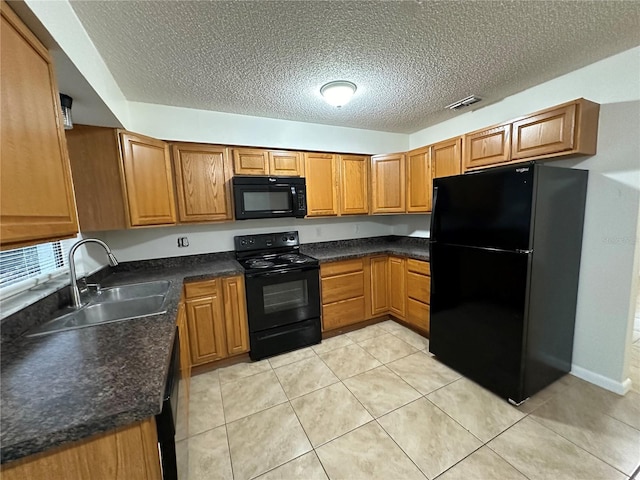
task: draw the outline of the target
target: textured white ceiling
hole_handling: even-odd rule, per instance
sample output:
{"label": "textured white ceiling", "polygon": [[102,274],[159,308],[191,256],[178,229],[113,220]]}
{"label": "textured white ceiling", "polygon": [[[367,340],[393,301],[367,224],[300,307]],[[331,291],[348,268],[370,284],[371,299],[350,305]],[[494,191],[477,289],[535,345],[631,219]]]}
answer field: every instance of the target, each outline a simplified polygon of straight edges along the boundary
{"label": "textured white ceiling", "polygon": [[[71,1],[72,6],[128,100],[393,132],[410,133],[460,114],[443,110],[444,106],[471,94],[480,95],[489,103],[611,55],[640,45],[640,1],[337,1]],[[339,79],[351,80],[359,87],[353,101],[340,109],[324,104],[318,91],[325,82]]]}

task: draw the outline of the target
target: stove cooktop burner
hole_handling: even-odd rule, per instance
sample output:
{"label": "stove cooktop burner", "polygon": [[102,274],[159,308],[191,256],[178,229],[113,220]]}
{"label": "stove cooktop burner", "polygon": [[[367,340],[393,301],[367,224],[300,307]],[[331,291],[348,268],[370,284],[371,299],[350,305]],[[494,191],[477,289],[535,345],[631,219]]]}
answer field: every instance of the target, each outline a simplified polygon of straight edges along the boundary
{"label": "stove cooktop burner", "polygon": [[294,253],[290,254],[284,254],[279,256],[278,258],[284,260],[288,261],[288,262],[297,264],[306,263],[309,259],[305,257],[298,254],[292,254]]}
{"label": "stove cooktop burner", "polygon": [[275,265],[274,262],[262,259],[249,259],[247,262],[250,267],[253,268],[269,268]]}

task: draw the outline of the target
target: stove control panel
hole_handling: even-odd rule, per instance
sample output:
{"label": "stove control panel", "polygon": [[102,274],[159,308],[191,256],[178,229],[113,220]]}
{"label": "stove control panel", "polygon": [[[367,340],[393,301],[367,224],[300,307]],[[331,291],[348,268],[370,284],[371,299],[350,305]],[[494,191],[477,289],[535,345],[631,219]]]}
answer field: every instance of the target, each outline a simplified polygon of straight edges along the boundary
{"label": "stove control panel", "polygon": [[276,249],[286,247],[294,247],[299,246],[299,236],[297,231],[292,231],[288,232],[250,235],[238,236],[234,237],[235,252],[244,252],[258,250],[263,250]]}

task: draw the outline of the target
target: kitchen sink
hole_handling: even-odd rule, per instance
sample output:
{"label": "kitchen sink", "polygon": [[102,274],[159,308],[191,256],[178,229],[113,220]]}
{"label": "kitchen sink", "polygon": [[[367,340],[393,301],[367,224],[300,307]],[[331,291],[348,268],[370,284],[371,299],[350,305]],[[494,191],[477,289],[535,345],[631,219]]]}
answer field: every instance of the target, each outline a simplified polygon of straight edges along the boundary
{"label": "kitchen sink", "polygon": [[94,298],[92,303],[117,302],[144,297],[157,296],[166,296],[172,282],[168,281],[156,281],[151,282],[119,286],[102,289],[101,293]]}
{"label": "kitchen sink", "polygon": [[27,336],[35,336],[121,321],[166,313],[166,300],[171,281],[159,281],[145,283],[126,285],[104,289],[100,294],[96,296],[86,305],[79,309],[53,319],[32,330]]}

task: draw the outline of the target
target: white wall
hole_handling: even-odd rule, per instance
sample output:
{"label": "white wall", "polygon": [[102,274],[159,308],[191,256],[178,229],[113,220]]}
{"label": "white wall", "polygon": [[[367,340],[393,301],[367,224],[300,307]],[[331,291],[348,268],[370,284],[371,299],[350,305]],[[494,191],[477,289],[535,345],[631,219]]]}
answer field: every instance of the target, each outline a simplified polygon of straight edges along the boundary
{"label": "white wall", "polygon": [[479,110],[410,135],[411,149],[497,123],[556,104],[582,97],[601,103],[597,155],[587,158],[559,161],[553,165],[589,169],[590,173],[585,220],[572,371],[576,375],[621,394],[628,389],[629,355],[637,285],[637,267],[640,245],[638,239],[640,190],[640,47],[601,61],[530,89]]}
{"label": "white wall", "polygon": [[333,126],[258,117],[135,102],[129,102],[132,121],[129,128],[134,131],[162,139],[236,145],[243,145],[308,150],[315,150],[346,153],[357,153],[368,154],[408,150],[409,135]]}
{"label": "white wall", "polygon": [[430,230],[431,214],[407,214],[405,215],[397,215],[392,217],[393,235],[429,238]]}
{"label": "white wall", "polygon": [[[301,243],[306,243],[389,235],[393,234],[392,217],[382,216],[355,216],[337,218],[248,220],[229,223],[140,229],[121,231],[99,232],[92,235],[102,239],[110,246],[119,261],[128,261],[229,251],[234,250],[233,239],[234,235],[242,235],[299,230]],[[188,236],[189,248],[177,248],[177,237]]]}

